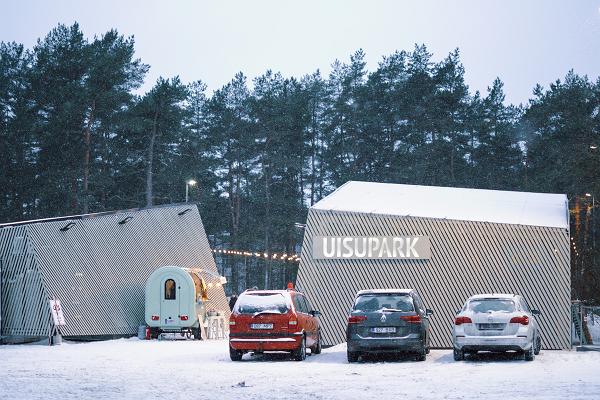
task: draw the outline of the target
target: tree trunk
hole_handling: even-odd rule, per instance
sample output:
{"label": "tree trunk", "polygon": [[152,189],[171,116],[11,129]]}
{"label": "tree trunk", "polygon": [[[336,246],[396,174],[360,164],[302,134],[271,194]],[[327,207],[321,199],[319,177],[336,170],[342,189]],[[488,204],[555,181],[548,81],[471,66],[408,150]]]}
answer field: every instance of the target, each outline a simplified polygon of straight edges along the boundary
{"label": "tree trunk", "polygon": [[153,204],[153,157],[154,149],[157,133],[157,122],[159,114],[159,109],[156,109],[154,116],[151,135],[150,142],[148,148],[147,160],[146,183],[146,207],[151,207]]}
{"label": "tree trunk", "polygon": [[90,170],[91,136],[91,129],[94,119],[94,114],[96,105],[95,100],[92,103],[88,120],[84,134],[85,145],[84,164],[83,189],[83,214],[87,214],[89,211],[89,199],[88,186]]}

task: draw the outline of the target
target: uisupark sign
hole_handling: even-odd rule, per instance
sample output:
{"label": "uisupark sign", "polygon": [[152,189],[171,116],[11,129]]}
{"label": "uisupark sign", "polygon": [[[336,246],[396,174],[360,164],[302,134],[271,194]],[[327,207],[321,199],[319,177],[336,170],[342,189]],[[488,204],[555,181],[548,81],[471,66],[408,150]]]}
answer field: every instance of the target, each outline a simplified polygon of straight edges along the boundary
{"label": "uisupark sign", "polygon": [[431,256],[430,241],[428,236],[398,236],[376,237],[320,236],[315,236],[313,239],[313,259],[429,259]]}

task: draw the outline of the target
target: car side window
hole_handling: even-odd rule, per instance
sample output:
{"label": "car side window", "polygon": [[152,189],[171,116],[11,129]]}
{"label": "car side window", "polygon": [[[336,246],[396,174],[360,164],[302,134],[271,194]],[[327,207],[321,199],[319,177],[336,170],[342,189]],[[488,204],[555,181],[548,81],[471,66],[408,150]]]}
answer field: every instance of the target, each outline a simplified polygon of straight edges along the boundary
{"label": "car side window", "polygon": [[528,313],[530,313],[531,312],[529,307],[525,299],[523,298],[520,299],[522,310]]}
{"label": "car side window", "polygon": [[302,306],[302,312],[308,314],[310,310],[309,309],[307,301],[305,297],[304,296],[300,296],[300,302]]}
{"label": "car side window", "polygon": [[297,312],[307,313],[306,308],[306,304],[305,304],[303,296],[299,294],[296,294],[294,297],[294,305]]}
{"label": "car side window", "polygon": [[309,313],[310,313],[311,310],[313,310],[312,306],[307,297],[305,296],[303,296],[304,302],[305,300],[306,312]]}
{"label": "car side window", "polygon": [[418,295],[414,295],[413,298],[414,303],[416,307],[419,311],[420,313],[424,313],[425,311],[424,306],[419,296]]}

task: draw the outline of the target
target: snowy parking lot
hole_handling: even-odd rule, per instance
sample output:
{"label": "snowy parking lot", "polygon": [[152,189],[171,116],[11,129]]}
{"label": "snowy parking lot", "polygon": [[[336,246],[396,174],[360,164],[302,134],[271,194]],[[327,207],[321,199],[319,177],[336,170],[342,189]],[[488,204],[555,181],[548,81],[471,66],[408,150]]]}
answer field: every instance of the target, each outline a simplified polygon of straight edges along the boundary
{"label": "snowy parking lot", "polygon": [[374,359],[354,364],[347,364],[344,344],[326,350],[321,354],[308,357],[305,362],[290,361],[279,355],[264,357],[244,356],[243,362],[230,362],[226,341],[142,341],[135,338],[91,343],[64,343],[60,346],[28,345],[0,346],[0,399],[80,399],[101,398],[152,399],[156,398],[183,399],[213,398],[218,399],[302,399],[306,398],[327,399],[401,398],[418,399],[515,399],[532,398],[555,399],[600,399],[600,352],[544,351],[531,363],[513,357],[492,357],[485,355],[463,362],[454,362],[450,350],[433,350],[424,363],[401,359],[391,360]]}

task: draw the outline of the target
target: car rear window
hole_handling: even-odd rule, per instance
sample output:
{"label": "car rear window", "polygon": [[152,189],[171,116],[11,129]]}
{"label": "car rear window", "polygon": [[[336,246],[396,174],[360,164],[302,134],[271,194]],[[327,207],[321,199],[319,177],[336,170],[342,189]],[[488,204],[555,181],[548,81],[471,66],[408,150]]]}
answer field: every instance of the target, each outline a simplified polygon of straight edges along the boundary
{"label": "car rear window", "polygon": [[282,294],[274,293],[257,294],[247,294],[241,295],[236,303],[234,311],[241,314],[253,314],[262,312],[285,313],[288,311],[288,304],[286,299]]}
{"label": "car rear window", "polygon": [[355,301],[354,308],[355,311],[370,312],[376,311],[384,309],[389,309],[397,311],[408,312],[414,311],[413,299],[410,295],[394,294],[367,294],[359,296]]}
{"label": "car rear window", "polygon": [[515,311],[515,304],[512,300],[504,299],[478,299],[474,300],[470,300],[468,308],[472,311],[478,313],[499,312],[503,312],[510,313]]}

